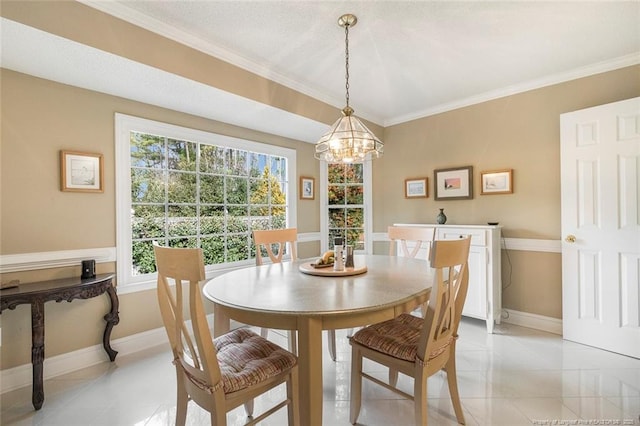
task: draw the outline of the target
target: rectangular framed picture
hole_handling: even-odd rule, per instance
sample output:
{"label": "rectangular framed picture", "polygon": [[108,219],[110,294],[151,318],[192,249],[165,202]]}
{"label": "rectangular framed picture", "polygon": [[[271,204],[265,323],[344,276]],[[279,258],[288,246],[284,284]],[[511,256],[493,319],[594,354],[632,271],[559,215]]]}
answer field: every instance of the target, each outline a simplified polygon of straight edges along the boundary
{"label": "rectangular framed picture", "polygon": [[315,179],[311,177],[300,177],[300,199],[313,200],[315,197]]}
{"label": "rectangular framed picture", "polygon": [[460,167],[434,170],[435,200],[460,200],[473,198],[473,166]]}
{"label": "rectangular framed picture", "polygon": [[103,159],[103,155],[99,154],[70,151],[60,151],[61,173],[61,191],[78,192],[103,192],[104,168]]}
{"label": "rectangular framed picture", "polygon": [[508,194],[513,193],[513,169],[503,169],[499,170],[485,171],[481,172],[481,195],[502,194]]}
{"label": "rectangular framed picture", "polygon": [[421,178],[405,179],[405,198],[428,198],[428,178],[424,177],[425,178]]}

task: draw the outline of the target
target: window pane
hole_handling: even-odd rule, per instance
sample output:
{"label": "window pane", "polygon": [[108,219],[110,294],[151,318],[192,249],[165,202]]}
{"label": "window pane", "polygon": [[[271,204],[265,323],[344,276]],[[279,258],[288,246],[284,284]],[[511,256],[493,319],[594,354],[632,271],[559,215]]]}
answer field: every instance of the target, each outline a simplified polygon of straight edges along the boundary
{"label": "window pane", "polygon": [[227,160],[227,174],[241,176],[247,176],[248,172],[248,152],[232,149],[227,149],[225,153]]}
{"label": "window pane", "polygon": [[249,252],[250,242],[247,235],[233,235],[227,237],[227,262],[239,261],[249,259]]}
{"label": "window pane", "polygon": [[132,241],[132,256],[133,260],[132,267],[132,272],[133,276],[152,273],[156,272],[155,257],[153,249],[153,245],[151,240],[144,241]]}
{"label": "window pane", "polygon": [[229,233],[247,232],[249,230],[248,225],[247,217],[247,213],[248,207],[242,207],[234,206],[232,207],[228,207],[228,213],[226,227],[226,232]]}
{"label": "window pane", "polygon": [[165,156],[164,154],[165,138],[158,136],[135,132],[131,132],[130,137],[131,167],[158,168],[163,168]]}
{"label": "window pane", "polygon": [[346,204],[363,204],[364,200],[364,189],[362,185],[351,185],[346,187]]}
{"label": "window pane", "polygon": [[328,191],[328,201],[330,205],[344,205],[346,200],[345,199],[345,187],[343,186],[330,185]]}
{"label": "window pane", "polygon": [[268,163],[268,155],[264,154],[255,153],[251,153],[249,157],[250,163],[250,177],[258,177],[262,175],[265,168]]}
{"label": "window pane", "polygon": [[363,164],[359,163],[355,163],[353,164],[345,165],[345,181],[348,183],[363,183]]}
{"label": "window pane", "polygon": [[197,145],[192,142],[173,140],[175,139],[168,139],[167,147],[168,151],[168,168],[171,170],[192,171],[196,171],[196,155]]}
{"label": "window pane", "polygon": [[329,228],[344,228],[345,224],[345,210],[341,208],[329,208]]}
{"label": "window pane", "polygon": [[245,178],[225,177],[226,204],[241,204],[245,205],[248,203],[248,199],[247,195],[248,191],[247,188],[248,180]]}
{"label": "window pane", "polygon": [[170,203],[196,203],[196,175],[192,173],[172,172],[168,172],[168,197],[167,201]]}
{"label": "window pane", "polygon": [[203,251],[203,255],[205,264],[210,265],[224,263],[224,236],[212,236],[210,237],[201,238],[201,247]]}
{"label": "window pane", "polygon": [[328,164],[328,183],[344,183],[344,165],[340,164]]}
{"label": "window pane", "polygon": [[[250,225],[252,230],[266,230],[271,229],[270,220],[271,219],[267,216],[263,216],[257,217],[254,215],[252,215]],[[274,229],[276,229],[275,226]]]}
{"label": "window pane", "polygon": [[278,181],[282,182],[286,181],[286,160],[281,157],[277,157],[271,156],[271,173],[275,178]]}
{"label": "window pane", "polygon": [[277,209],[272,209],[271,220],[271,228],[274,229],[278,229],[285,228],[286,226],[286,214],[283,210],[279,209],[275,208]]}
{"label": "window pane", "polygon": [[222,234],[224,231],[224,220],[225,208],[222,206],[202,206],[200,209],[200,235],[215,234]]}
{"label": "window pane", "polygon": [[193,236],[197,235],[197,225],[196,210],[195,206],[183,206],[169,205],[169,223],[168,230],[169,236]]}
{"label": "window pane", "polygon": [[211,145],[200,144],[200,172],[209,173],[224,174],[224,148]]}
{"label": "window pane", "polygon": [[200,175],[200,203],[217,204],[224,204],[224,177],[211,175]]}
{"label": "window pane", "polygon": [[357,228],[364,227],[364,208],[346,208],[346,228]]}
{"label": "window pane", "polygon": [[134,239],[157,238],[165,237],[165,209],[164,205],[159,206],[155,205],[134,205],[132,208],[132,238]]}
{"label": "window pane", "polygon": [[131,202],[163,203],[165,199],[165,195],[164,172],[155,170],[143,169],[131,169]]}

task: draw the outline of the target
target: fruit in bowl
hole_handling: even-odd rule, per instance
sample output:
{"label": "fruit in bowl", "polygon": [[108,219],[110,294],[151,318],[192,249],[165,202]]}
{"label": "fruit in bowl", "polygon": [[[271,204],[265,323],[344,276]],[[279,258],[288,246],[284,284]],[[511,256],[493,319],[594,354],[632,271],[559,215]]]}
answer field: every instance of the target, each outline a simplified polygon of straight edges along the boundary
{"label": "fruit in bowl", "polygon": [[328,250],[316,261],[315,265],[318,266],[325,266],[332,265],[334,262],[335,258],[335,254],[333,250]]}

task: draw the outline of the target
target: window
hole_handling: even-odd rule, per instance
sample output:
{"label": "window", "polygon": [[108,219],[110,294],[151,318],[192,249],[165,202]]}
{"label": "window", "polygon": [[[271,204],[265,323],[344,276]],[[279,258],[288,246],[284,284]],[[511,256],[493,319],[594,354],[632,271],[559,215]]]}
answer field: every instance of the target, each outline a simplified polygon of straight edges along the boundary
{"label": "window", "polygon": [[321,199],[324,209],[322,228],[322,235],[327,235],[326,240],[322,242],[322,251],[333,248],[335,237],[341,237],[346,244],[354,246],[354,250],[368,253],[372,252],[371,229],[371,181],[370,160],[363,163],[339,164],[328,164],[323,162],[321,166],[322,195]]}
{"label": "window", "polygon": [[170,247],[202,247],[208,271],[254,263],[255,249],[251,239],[252,229],[274,229],[295,226],[295,202],[290,205],[289,200],[296,200],[295,169],[295,150],[287,149],[128,116],[116,114],[117,176],[117,253],[119,286],[142,283],[142,289],[155,285],[155,264],[152,245],[154,241]]}

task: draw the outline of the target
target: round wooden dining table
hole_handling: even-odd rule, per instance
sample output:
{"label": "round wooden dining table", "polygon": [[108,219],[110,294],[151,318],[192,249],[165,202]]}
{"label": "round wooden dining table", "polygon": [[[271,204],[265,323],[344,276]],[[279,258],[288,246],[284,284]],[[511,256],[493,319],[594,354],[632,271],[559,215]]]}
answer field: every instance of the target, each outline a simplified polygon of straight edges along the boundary
{"label": "round wooden dining table", "polygon": [[322,330],[341,329],[367,325],[396,317],[402,313],[411,311],[428,300],[430,290],[434,277],[433,271],[425,260],[379,255],[355,255],[355,269],[362,269],[366,265],[366,272],[357,275],[339,276],[317,276],[302,272],[300,267],[308,270],[311,259],[249,267],[222,274],[208,281],[203,288],[203,295],[214,304],[214,335],[218,336],[230,330],[230,319],[254,326],[298,331],[298,341],[300,416],[302,425],[321,425],[323,400],[322,369]]}

